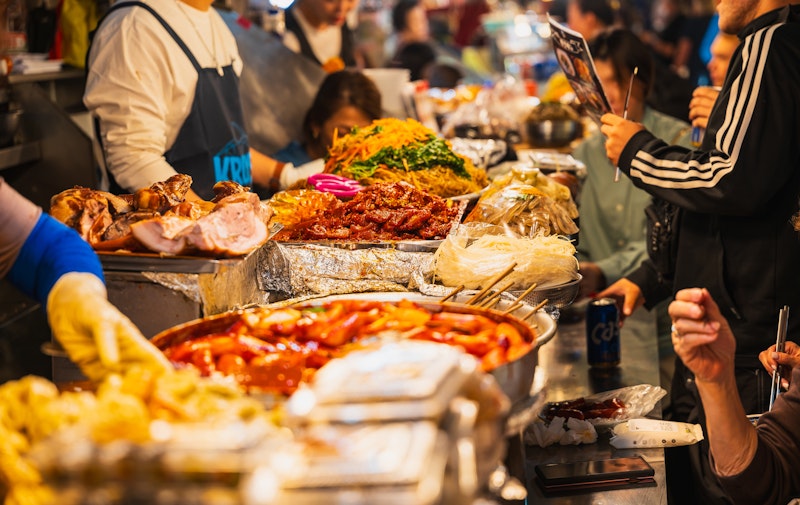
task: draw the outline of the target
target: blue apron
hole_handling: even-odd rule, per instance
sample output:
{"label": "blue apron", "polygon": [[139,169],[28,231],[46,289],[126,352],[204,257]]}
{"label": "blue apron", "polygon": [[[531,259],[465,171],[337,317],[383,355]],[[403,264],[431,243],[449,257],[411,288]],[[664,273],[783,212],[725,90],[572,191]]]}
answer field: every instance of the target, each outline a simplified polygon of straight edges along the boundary
{"label": "blue apron", "polygon": [[[186,45],[164,19],[148,5],[141,2],[133,1],[114,5],[108,12],[121,8],[136,6],[141,7],[150,12],[163,26],[188,57],[198,74],[198,80],[190,113],[183,124],[173,145],[163,156],[180,173],[190,175],[193,180],[192,189],[202,198],[209,200],[214,196],[212,188],[216,182],[230,180],[246,186],[252,186],[251,161],[247,136],[243,128],[243,115],[239,93],[239,80],[231,64],[222,67],[223,75],[219,75],[217,68],[202,68]],[[113,189],[116,185],[113,176],[109,173]]]}

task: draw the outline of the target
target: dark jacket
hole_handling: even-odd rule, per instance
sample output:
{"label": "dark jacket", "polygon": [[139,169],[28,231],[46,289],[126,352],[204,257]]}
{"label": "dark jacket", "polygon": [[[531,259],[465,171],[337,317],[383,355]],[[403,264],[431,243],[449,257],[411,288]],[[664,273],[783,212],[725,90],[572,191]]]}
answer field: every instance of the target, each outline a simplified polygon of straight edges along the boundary
{"label": "dark jacket", "polygon": [[[737,365],[758,368],[757,354],[775,342],[779,309],[784,305],[800,308],[800,239],[790,220],[797,213],[800,190],[800,65],[800,5],[794,5],[765,14],[755,20],[739,34],[742,43],[735,53],[719,97],[711,113],[702,146],[694,151],[666,144],[646,131],[635,135],[622,152],[619,164],[637,186],[657,197],[680,206],[683,210],[680,222],[673,292],[686,287],[707,287],[729,320],[737,340]],[[789,337],[800,335],[800,316],[790,319]],[[653,293],[644,292],[648,300]]]}

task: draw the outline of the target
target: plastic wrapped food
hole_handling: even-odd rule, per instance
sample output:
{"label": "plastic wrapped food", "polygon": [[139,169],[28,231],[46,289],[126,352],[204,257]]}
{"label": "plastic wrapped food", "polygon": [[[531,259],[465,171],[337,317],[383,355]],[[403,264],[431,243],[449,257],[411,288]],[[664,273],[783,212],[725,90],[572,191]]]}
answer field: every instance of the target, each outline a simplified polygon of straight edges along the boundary
{"label": "plastic wrapped food", "polygon": [[[578,263],[574,255],[575,249],[571,242],[563,237],[556,236],[519,237],[503,235],[501,227],[483,225],[479,223],[469,223],[461,226],[443,242],[434,255],[434,276],[443,284],[449,286],[463,285],[468,289],[481,289],[490,283],[494,277],[516,262],[514,270],[504,278],[504,282],[513,282],[510,290],[527,289],[533,282],[543,287],[560,285],[576,279],[578,275]],[[490,256],[492,261],[485,261]]]}
{"label": "plastic wrapped food", "polygon": [[376,348],[353,352],[340,359],[331,361],[318,371],[309,387],[297,391],[286,404],[287,415],[299,422],[371,422],[382,420],[439,419],[446,410],[449,403],[458,393],[469,376],[478,370],[477,360],[455,347],[422,341],[401,341],[381,345]]}
{"label": "plastic wrapped food", "polygon": [[614,426],[610,444],[614,447],[620,449],[655,447],[670,447],[695,444],[704,439],[701,425],[687,423],[648,419],[632,419]]}
{"label": "plastic wrapped food", "polygon": [[[546,419],[554,406],[567,407],[569,403],[586,405],[593,404],[598,406],[597,415],[584,415],[585,419],[597,428],[610,428],[624,421],[646,416],[667,393],[663,388],[646,384],[611,390],[582,398],[555,403],[547,403],[539,417]],[[568,417],[564,415],[555,414],[559,417]]]}
{"label": "plastic wrapped food", "polygon": [[426,505],[435,503],[441,494],[447,459],[447,436],[431,421],[350,425],[334,424],[313,425],[298,435],[295,451],[276,454],[278,458],[292,463],[281,468],[281,488],[275,504],[366,503]]}
{"label": "plastic wrapped food", "polygon": [[[503,188],[485,193],[467,217],[464,222],[482,222],[502,226],[507,235],[518,237],[529,237],[559,235],[571,235],[578,232],[578,228],[573,219],[578,214],[551,197],[543,190],[529,184],[513,183]],[[552,183],[566,190],[567,199],[571,202],[568,188],[553,181]]]}

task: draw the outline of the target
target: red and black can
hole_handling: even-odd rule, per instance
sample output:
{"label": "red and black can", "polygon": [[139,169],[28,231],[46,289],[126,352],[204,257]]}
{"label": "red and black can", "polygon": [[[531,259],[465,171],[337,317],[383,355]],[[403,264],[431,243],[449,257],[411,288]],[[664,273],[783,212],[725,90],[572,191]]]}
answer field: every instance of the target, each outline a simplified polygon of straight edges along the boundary
{"label": "red and black can", "polygon": [[620,362],[620,332],[618,311],[614,298],[601,298],[593,300],[588,304],[586,321],[587,341],[587,356],[588,364],[593,367],[608,368],[617,366]]}

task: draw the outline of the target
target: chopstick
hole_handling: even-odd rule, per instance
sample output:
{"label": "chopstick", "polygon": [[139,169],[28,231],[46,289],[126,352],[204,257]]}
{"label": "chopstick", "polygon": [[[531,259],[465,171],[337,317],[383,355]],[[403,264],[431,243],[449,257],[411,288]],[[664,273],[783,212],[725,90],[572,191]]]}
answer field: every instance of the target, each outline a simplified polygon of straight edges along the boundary
{"label": "chopstick", "polygon": [[516,261],[505,270],[493,278],[490,283],[466,302],[464,303],[467,305],[471,305],[476,303],[485,296],[488,291],[501,280],[510,274],[514,269],[517,265]]}
{"label": "chopstick", "polygon": [[478,306],[482,307],[489,308],[494,305],[498,302],[501,295],[515,284],[515,281],[510,281],[510,282],[479,303]]}
{"label": "chopstick", "polygon": [[[783,352],[785,344],[787,331],[789,310],[789,306],[784,306],[779,313],[779,319],[775,350],[777,352]],[[769,410],[771,410],[776,399],[780,392],[781,375],[780,366],[776,366],[775,370],[773,370],[772,381],[769,404]]]}
{"label": "chopstick", "polygon": [[444,302],[452,298],[458,293],[464,289],[465,287],[464,285],[460,285],[455,288],[447,295],[440,299],[440,302]]}
{"label": "chopstick", "polygon": [[548,303],[549,303],[549,299],[544,299],[535,306],[533,308],[524,318],[521,319],[526,320],[528,320],[529,319]]}
{"label": "chopstick", "polygon": [[538,286],[538,283],[534,283],[515,299],[514,303],[519,303]]}
{"label": "chopstick", "polygon": [[[628,87],[624,104],[623,119],[627,120],[628,110],[629,101],[633,85],[635,78],[638,73],[638,65],[634,69],[629,82],[629,87]],[[620,170],[618,165],[615,171],[614,182],[618,182],[620,177]]]}

